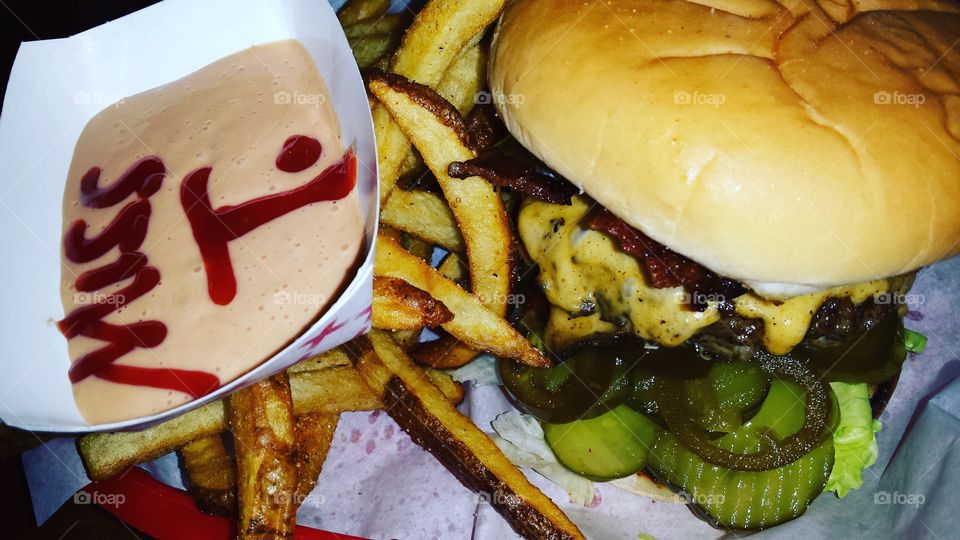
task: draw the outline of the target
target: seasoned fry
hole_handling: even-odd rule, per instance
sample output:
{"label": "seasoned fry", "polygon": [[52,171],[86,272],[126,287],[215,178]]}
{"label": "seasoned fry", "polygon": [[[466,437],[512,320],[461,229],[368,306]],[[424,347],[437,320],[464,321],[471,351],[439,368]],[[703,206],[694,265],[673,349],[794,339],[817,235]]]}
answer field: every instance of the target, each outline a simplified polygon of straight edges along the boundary
{"label": "seasoned fry", "polygon": [[217,401],[191,411],[165,422],[140,431],[109,433],[96,433],[83,436],[78,441],[78,447],[90,478],[99,481],[114,476],[139,463],[150,461],[173,451],[192,441],[220,433],[224,428],[224,410],[222,402]]}
{"label": "seasoned fry", "polygon": [[308,414],[297,417],[295,421],[296,461],[298,479],[295,497],[295,504],[298,508],[307,498],[316,485],[333,438],[339,418],[339,414]]}
{"label": "seasoned fry", "polygon": [[472,160],[476,154],[462,142],[456,123],[462,124],[462,119],[452,106],[428,88],[393,75],[373,73],[369,85],[370,90],[398,121],[404,132],[420,152],[428,166],[437,178],[464,237],[473,291],[493,312],[502,317],[506,314],[511,285],[512,233],[502,199],[490,183],[479,177],[453,179],[446,172],[451,162]]}
{"label": "seasoned fry", "polygon": [[238,478],[237,492],[238,514],[238,538],[292,538],[295,522],[295,510],[294,501],[297,484],[293,407],[290,388],[285,372],[235,392],[227,398],[226,407],[235,448]]}
{"label": "seasoned fry", "polygon": [[463,288],[468,289],[469,285],[469,276],[467,266],[456,253],[451,252],[446,255],[437,268],[439,272],[450,280],[455,282]]}
{"label": "seasoned fry", "polygon": [[436,88],[437,93],[452,104],[463,116],[467,116],[477,103],[477,99],[486,82],[486,67],[488,56],[487,49],[478,44],[464,50],[446,71]]}
{"label": "seasoned fry", "polygon": [[290,386],[293,399],[293,408],[296,415],[315,413],[335,414],[344,411],[367,411],[382,408],[380,401],[370,392],[358,375],[353,367],[337,367],[331,369],[294,374],[290,375]]}
{"label": "seasoned fry", "polygon": [[335,367],[340,367],[351,366],[352,362],[346,352],[342,348],[338,347],[298,363],[290,367],[287,371],[289,375],[310,371],[318,371]]}
{"label": "seasoned fry", "polygon": [[390,415],[416,442],[428,450],[468,488],[486,495],[494,507],[522,536],[530,538],[584,538],[583,534],[551,500],[530,483],[520,470],[509,461],[491,439],[447,401],[421,370],[417,368],[390,336],[374,330],[368,337],[371,346],[362,351],[356,366],[372,389],[383,394],[383,400]]}
{"label": "seasoned fry", "polygon": [[462,236],[452,212],[446,202],[441,197],[434,193],[416,190],[409,191],[397,189],[381,209],[381,221],[385,224],[453,252],[463,253],[465,249]]}
{"label": "seasoned fry", "polygon": [[[431,87],[435,87],[447,69],[467,45],[478,40],[488,25],[498,17],[505,0],[431,0],[420,12],[406,33],[393,59],[391,71]],[[393,193],[401,166],[410,148],[410,144],[397,123],[383,107],[374,107],[373,117],[378,148],[378,161],[381,180],[381,203],[385,202]]]}
{"label": "seasoned fry", "polygon": [[356,24],[359,22],[379,17],[387,12],[390,6],[390,0],[348,0],[337,13],[338,18],[344,27]]}
{"label": "seasoned fry", "polygon": [[416,330],[414,331],[396,331],[392,333],[394,338],[405,350],[408,349],[419,342],[422,332],[421,330]]}
{"label": "seasoned fry", "polygon": [[233,458],[228,454],[220,433],[192,441],[181,448],[179,452],[187,475],[189,491],[194,498],[200,510],[213,515],[232,516],[235,510],[236,468]]}
{"label": "seasoned fry", "polygon": [[390,330],[414,330],[426,327],[436,327],[453,319],[453,314],[440,302],[421,290],[400,279],[379,276],[374,279],[372,315],[374,328]]}
{"label": "seasoned fry", "polygon": [[417,344],[409,352],[410,356],[419,364],[439,369],[448,369],[461,367],[474,359],[479,353],[464,345],[455,338],[448,335],[434,341]]}
{"label": "seasoned fry", "polygon": [[430,368],[423,369],[429,379],[454,406],[459,405],[463,400],[465,396],[465,390],[462,384],[456,381],[446,372]]}
{"label": "seasoned fry", "polygon": [[386,235],[380,235],[377,243],[374,270],[376,275],[399,278],[424,291],[445,304],[456,316],[441,327],[470,347],[537,367],[546,367],[550,365],[549,360],[504,319],[483,305],[477,297],[465,291],[422,260],[404,250],[396,240]]}

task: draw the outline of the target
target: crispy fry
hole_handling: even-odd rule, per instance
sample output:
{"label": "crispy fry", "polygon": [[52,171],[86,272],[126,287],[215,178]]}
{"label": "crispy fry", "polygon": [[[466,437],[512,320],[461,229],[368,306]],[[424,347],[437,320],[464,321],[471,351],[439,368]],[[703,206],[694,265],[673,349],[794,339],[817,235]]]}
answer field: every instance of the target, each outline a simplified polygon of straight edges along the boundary
{"label": "crispy fry", "polygon": [[398,189],[383,206],[381,212],[381,221],[385,224],[453,252],[463,253],[465,249],[462,236],[452,212],[446,202],[437,194],[425,191],[415,190],[409,191]]}
{"label": "crispy fry", "polygon": [[194,498],[200,510],[213,515],[232,516],[235,510],[236,467],[233,458],[228,454],[220,433],[192,441],[181,448],[179,452],[187,475],[189,491]]}
{"label": "crispy fry", "polygon": [[[406,33],[393,59],[391,71],[431,87],[436,87],[447,69],[467,45],[478,40],[488,25],[498,17],[505,0],[431,0],[420,12]],[[410,148],[410,144],[397,123],[383,107],[374,107],[373,117],[378,148],[378,161],[381,180],[381,203],[385,202],[393,193],[402,163]]]}
{"label": "crispy fry", "polygon": [[382,404],[365,386],[353,367],[337,367],[325,370],[299,373],[290,375],[290,385],[294,411],[296,415],[315,413],[335,414],[344,411],[364,411],[382,408]]}
{"label": "crispy fry", "polygon": [[502,199],[489,182],[479,177],[452,179],[446,172],[451,162],[472,160],[476,154],[462,142],[455,124],[459,119],[462,127],[462,119],[452,106],[426,87],[404,80],[397,75],[372,74],[369,89],[398,121],[404,132],[420,152],[428,166],[437,178],[464,237],[473,291],[491,311],[503,317],[506,313],[511,284],[512,232]]}
{"label": "crispy fry", "polygon": [[390,6],[390,0],[348,0],[340,9],[337,13],[337,16],[343,26],[348,26],[353,25],[359,22],[379,17],[387,12]]}
{"label": "crispy fry", "polygon": [[368,337],[371,346],[362,351],[356,366],[367,382],[376,392],[381,392],[389,414],[419,444],[428,450],[468,488],[486,495],[493,505],[522,536],[530,538],[585,538],[581,532],[553,502],[528,481],[526,477],[507,459],[493,441],[447,401],[421,370],[417,368],[390,336],[374,330]]}
{"label": "crispy fry", "polygon": [[392,333],[394,338],[405,350],[408,349],[419,342],[422,331],[420,330],[416,330],[414,331],[396,331]]}
{"label": "crispy fry", "polygon": [[308,414],[297,417],[295,421],[296,461],[298,477],[295,499],[295,504],[298,508],[307,498],[316,485],[333,438],[339,418],[339,414]]}
{"label": "crispy fry", "polygon": [[374,279],[372,312],[373,324],[375,328],[391,330],[412,330],[428,327],[435,327],[453,319],[453,313],[440,302],[421,290],[400,279],[379,276]]}
{"label": "crispy fry", "polygon": [[238,478],[237,492],[238,514],[238,538],[292,538],[295,522],[295,510],[294,501],[297,484],[293,407],[290,388],[286,373],[281,373],[235,392],[227,398],[226,407],[235,448]]}
{"label": "crispy fry", "polygon": [[465,390],[462,384],[456,381],[446,372],[427,367],[423,369],[429,379],[454,406],[459,405],[463,400],[465,396]]}
{"label": "crispy fry", "polygon": [[478,44],[464,50],[446,71],[436,88],[437,93],[452,104],[465,117],[477,103],[477,99],[486,82],[486,67],[488,56],[486,48]]}
{"label": "crispy fry", "polygon": [[442,325],[445,330],[476,350],[486,351],[501,357],[510,358],[532,366],[545,367],[551,365],[549,360],[504,319],[485,307],[476,296],[468,293],[417,257],[402,249],[397,240],[381,234],[377,243],[374,270],[376,275],[399,278],[425,291],[442,303],[456,315],[452,320]]}
{"label": "crispy fry", "polygon": [[469,275],[467,266],[456,253],[451,252],[446,255],[437,268],[439,272],[450,280],[455,282],[463,288],[468,289],[469,285]]}
{"label": "crispy fry", "polygon": [[140,431],[109,433],[96,433],[83,436],[78,441],[78,447],[89,476],[92,480],[103,480],[122,472],[131,466],[158,458],[194,440],[220,433],[224,428],[224,410],[222,402],[218,401],[190,411],[165,422]]}
{"label": "crispy fry", "polygon": [[410,356],[419,364],[439,369],[458,368],[472,361],[479,353],[464,345],[452,336],[447,335],[436,340],[417,344],[409,352]]}
{"label": "crispy fry", "polygon": [[298,373],[310,371],[317,371],[337,367],[351,366],[352,362],[346,352],[342,348],[338,347],[298,363],[288,368],[287,372],[291,375]]}

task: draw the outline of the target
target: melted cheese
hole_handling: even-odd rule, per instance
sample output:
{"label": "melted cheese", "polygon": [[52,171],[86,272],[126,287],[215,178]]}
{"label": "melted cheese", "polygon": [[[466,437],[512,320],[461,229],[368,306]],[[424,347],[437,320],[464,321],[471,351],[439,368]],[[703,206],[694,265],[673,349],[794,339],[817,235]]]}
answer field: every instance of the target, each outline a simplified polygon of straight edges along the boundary
{"label": "melted cheese", "polygon": [[[564,347],[594,333],[632,332],[643,339],[669,346],[678,345],[720,318],[717,300],[708,301],[706,310],[698,312],[689,308],[683,287],[657,289],[649,285],[644,272],[635,258],[621,251],[613,240],[605,234],[580,227],[579,223],[589,210],[593,201],[582,197],[575,197],[571,206],[563,206],[529,200],[524,203],[518,221],[519,235],[531,257],[540,267],[539,282],[553,308],[544,336],[551,346]],[[839,287],[778,302],[748,293],[733,300],[736,311],[741,316],[763,320],[765,327],[763,339],[765,347],[774,354],[784,354],[801,342],[819,306],[829,297],[850,297],[856,305],[890,288],[887,279],[853,286]]]}

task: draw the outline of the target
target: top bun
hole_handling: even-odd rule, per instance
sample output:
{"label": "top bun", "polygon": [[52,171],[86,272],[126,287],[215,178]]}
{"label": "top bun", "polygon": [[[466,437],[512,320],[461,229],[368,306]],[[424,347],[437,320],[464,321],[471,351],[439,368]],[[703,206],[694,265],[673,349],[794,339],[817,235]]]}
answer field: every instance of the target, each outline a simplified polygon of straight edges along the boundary
{"label": "top bun", "polygon": [[773,1],[525,0],[509,2],[494,37],[489,76],[494,100],[511,133],[534,154],[617,215],[647,235],[715,271],[772,296],[786,296],[908,272],[960,252],[960,46],[960,4],[934,0],[868,0],[801,2],[787,8]]}

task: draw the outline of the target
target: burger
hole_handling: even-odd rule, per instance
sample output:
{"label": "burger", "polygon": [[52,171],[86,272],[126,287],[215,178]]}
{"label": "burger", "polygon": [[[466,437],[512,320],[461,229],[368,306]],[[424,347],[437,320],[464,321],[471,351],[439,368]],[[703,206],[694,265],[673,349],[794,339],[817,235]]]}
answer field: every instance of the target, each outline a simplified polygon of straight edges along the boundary
{"label": "burger", "polygon": [[508,3],[493,37],[488,75],[493,105],[513,138],[471,161],[451,165],[451,176],[509,177],[525,194],[516,211],[517,234],[532,286],[518,319],[532,341],[559,361],[552,369],[538,369],[500,360],[500,380],[519,407],[540,419],[547,442],[562,465],[593,480],[609,480],[645,472],[689,497],[699,515],[724,528],[760,529],[797,517],[825,489],[841,495],[860,485],[860,471],[876,458],[875,417],[893,387],[908,349],[918,351],[923,337],[903,329],[910,289],[918,269],[959,252],[960,232],[960,53],[950,48],[960,37],[960,7],[956,3],[879,1],[868,4],[803,3],[790,7],[774,3],[522,0]]}

